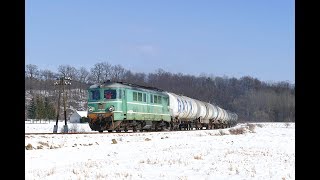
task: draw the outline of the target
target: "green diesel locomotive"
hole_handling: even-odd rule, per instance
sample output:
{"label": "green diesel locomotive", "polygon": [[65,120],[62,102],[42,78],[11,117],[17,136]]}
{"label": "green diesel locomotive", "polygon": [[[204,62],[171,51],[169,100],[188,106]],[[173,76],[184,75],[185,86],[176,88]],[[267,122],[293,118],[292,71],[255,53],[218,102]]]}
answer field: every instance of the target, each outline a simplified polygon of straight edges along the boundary
{"label": "green diesel locomotive", "polygon": [[161,90],[156,88],[142,86],[121,82],[111,82],[109,81],[104,83],[92,85],[88,90],[88,115],[90,128],[95,131],[103,132],[105,129],[109,132],[114,130],[118,132],[124,130],[125,132],[131,129],[135,132],[139,129],[141,131],[150,129],[159,130],[170,127],[171,116],[169,110],[169,96]]}

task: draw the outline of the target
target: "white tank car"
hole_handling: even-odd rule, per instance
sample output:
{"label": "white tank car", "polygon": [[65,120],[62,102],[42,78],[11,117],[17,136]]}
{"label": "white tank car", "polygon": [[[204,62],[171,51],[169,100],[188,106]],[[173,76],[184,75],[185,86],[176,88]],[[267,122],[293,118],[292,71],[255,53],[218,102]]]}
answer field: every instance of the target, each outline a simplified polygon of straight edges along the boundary
{"label": "white tank car", "polygon": [[219,111],[218,106],[215,105],[213,106],[215,109],[213,116],[213,120],[216,120],[217,119],[219,115]]}
{"label": "white tank car", "polygon": [[236,116],[233,112],[232,115],[230,116],[232,116],[231,120],[232,122],[236,121]]}
{"label": "white tank car", "polygon": [[169,102],[170,114],[175,118],[177,118],[183,120],[193,120],[201,116],[203,118],[206,114],[206,108],[204,103],[200,101],[184,96],[175,94],[170,92],[165,92],[168,94],[169,98]]}
{"label": "white tank car", "polygon": [[229,121],[229,113],[225,110],[223,109],[225,115],[224,118],[224,123],[228,123],[226,122]]}
{"label": "white tank car", "polygon": [[198,106],[197,111],[198,109],[196,116],[196,118],[199,118],[200,116],[200,121],[201,123],[205,123],[205,119],[204,119],[206,115],[206,107],[205,102],[199,101],[200,100],[195,100],[196,104],[197,102],[197,108]]}
{"label": "white tank car", "polygon": [[228,111],[224,110],[225,114],[224,120],[226,121],[230,120],[229,119]]}
{"label": "white tank car", "polygon": [[222,119],[222,122],[226,123],[228,117],[227,113],[223,108],[222,110],[224,115]]}
{"label": "white tank car", "polygon": [[218,113],[218,112],[217,108],[213,105],[209,103],[205,103],[206,107],[206,110],[207,112],[204,118],[204,121],[207,123],[209,123],[210,118],[211,119],[215,119],[217,117]]}
{"label": "white tank car", "polygon": [[227,112],[227,121],[230,122],[232,117],[231,118],[231,113],[229,111],[225,111]]}
{"label": "white tank car", "polygon": [[220,120],[222,122],[224,118],[225,114],[224,116],[224,112],[223,109],[218,106],[217,105],[218,112],[218,116],[216,120]]}

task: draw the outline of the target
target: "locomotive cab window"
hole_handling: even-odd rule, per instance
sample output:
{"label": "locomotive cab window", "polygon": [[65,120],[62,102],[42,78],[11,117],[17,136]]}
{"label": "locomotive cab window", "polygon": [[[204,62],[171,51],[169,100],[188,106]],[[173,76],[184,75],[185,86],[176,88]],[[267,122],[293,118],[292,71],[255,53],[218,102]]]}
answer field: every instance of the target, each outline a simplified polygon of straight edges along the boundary
{"label": "locomotive cab window", "polygon": [[117,96],[116,90],[112,90],[108,89],[110,90],[104,90],[104,98],[107,99],[116,99],[116,94]]}
{"label": "locomotive cab window", "polygon": [[91,100],[100,100],[100,91],[98,90],[91,90],[89,95]]}
{"label": "locomotive cab window", "polygon": [[116,98],[121,99],[122,97],[122,91],[123,90],[119,89],[117,95],[119,96]]}

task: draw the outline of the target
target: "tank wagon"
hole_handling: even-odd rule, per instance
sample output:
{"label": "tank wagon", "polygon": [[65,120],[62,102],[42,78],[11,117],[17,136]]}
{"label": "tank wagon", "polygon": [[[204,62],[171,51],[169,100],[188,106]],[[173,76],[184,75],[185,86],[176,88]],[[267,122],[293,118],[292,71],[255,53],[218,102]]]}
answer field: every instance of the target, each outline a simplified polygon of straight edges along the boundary
{"label": "tank wagon", "polygon": [[218,106],[212,104],[187,97],[182,95],[178,95],[170,92],[166,92],[169,96],[169,104],[171,119],[171,125],[172,129],[177,129],[181,130],[183,128],[189,130],[194,128],[197,129],[202,129],[204,126],[206,129],[210,129],[225,128],[230,127],[236,125],[237,117],[235,113],[232,113],[223,109]]}
{"label": "tank wagon", "polygon": [[88,111],[89,125],[92,130],[102,132],[106,130],[110,132],[114,130],[118,132],[123,131],[127,132],[130,128],[135,132],[138,130],[142,131],[145,130],[182,130],[201,129],[205,127],[206,129],[223,128],[234,126],[237,122],[237,115],[212,104],[169,92],[167,92],[157,88],[137,85],[123,82],[115,82],[107,81],[107,82],[90,86],[88,90]]}

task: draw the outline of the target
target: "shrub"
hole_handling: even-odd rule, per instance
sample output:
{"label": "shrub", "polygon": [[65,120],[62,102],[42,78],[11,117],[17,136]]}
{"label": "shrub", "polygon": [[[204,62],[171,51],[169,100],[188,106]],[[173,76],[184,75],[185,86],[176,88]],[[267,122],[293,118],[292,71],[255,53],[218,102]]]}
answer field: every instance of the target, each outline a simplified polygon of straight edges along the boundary
{"label": "shrub", "polygon": [[250,132],[255,132],[255,129],[256,125],[254,124],[249,124],[248,122],[247,126],[248,125]]}
{"label": "shrub", "polygon": [[74,133],[78,132],[78,125],[76,124],[72,124],[72,125],[68,131],[69,132]]}
{"label": "shrub", "polygon": [[26,150],[32,150],[33,148],[31,144],[27,144],[29,145],[25,146],[26,148]]}
{"label": "shrub", "polygon": [[112,139],[112,144],[117,144],[117,141],[114,139]]}
{"label": "shrub", "polygon": [[243,134],[244,134],[246,130],[244,127],[240,127],[238,128],[233,128],[229,129],[230,134],[234,135]]}
{"label": "shrub", "polygon": [[287,122],[286,124],[285,122],[285,126],[287,129],[290,125],[291,124]]}
{"label": "shrub", "polygon": [[194,159],[198,160],[202,160],[202,155],[196,155],[195,154]]}

